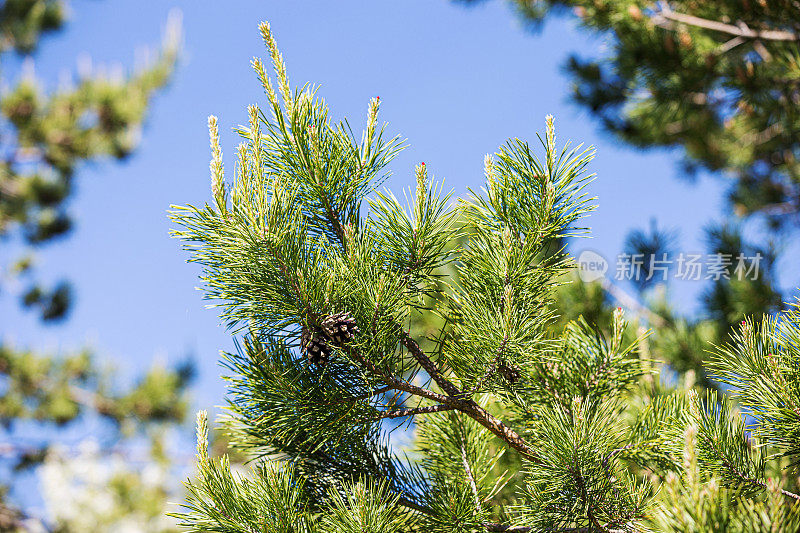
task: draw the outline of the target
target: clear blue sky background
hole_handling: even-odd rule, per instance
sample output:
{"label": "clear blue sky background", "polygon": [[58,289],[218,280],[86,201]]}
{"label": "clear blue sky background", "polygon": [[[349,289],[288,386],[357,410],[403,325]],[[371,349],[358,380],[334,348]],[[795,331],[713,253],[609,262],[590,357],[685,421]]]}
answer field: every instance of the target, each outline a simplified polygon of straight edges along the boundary
{"label": "clear blue sky background", "polygon": [[[631,227],[645,227],[654,216],[662,226],[680,229],[682,250],[703,250],[699,227],[722,215],[724,182],[706,178],[694,185],[679,179],[678,152],[637,152],[602,133],[593,118],[569,101],[570,85],[561,67],[569,53],[600,54],[607,44],[580,31],[570,17],[551,19],[539,34],[527,33],[504,2],[491,2],[468,9],[445,0],[363,1],[203,1],[165,2],[126,0],[101,2],[76,0],[66,30],[44,41],[36,62],[37,74],[55,88],[61,72],[75,72],[78,57],[87,52],[95,63],[132,65],[137,46],[157,44],[170,7],[179,7],[184,13],[185,50],[172,84],[155,98],[140,147],[127,163],[101,162],[84,166],[77,175],[77,193],[69,206],[78,223],[71,236],[40,251],[38,273],[48,279],[72,279],[77,296],[71,316],[62,324],[43,327],[32,313],[21,313],[8,292],[0,297],[0,334],[7,342],[56,352],[92,345],[99,357],[108,358],[127,376],[133,376],[156,360],[177,361],[192,353],[200,374],[195,395],[198,406],[220,405],[224,390],[219,377],[218,350],[233,348],[231,339],[197,290],[199,270],[169,235],[168,205],[206,202],[209,198],[207,115],[220,116],[226,167],[233,168],[234,126],[246,121],[246,105],[265,101],[248,61],[255,55],[266,56],[256,26],[261,19],[271,21],[294,83],[316,82],[336,117],[351,117],[351,124],[362,124],[369,98],[379,94],[388,131],[407,137],[411,146],[393,163],[394,177],[385,184],[395,190],[412,184],[413,165],[422,160],[458,194],[481,185],[483,156],[511,137],[534,140],[549,112],[556,116],[558,137],[595,145],[599,153],[592,168],[599,175],[590,190],[599,197],[599,209],[590,219],[595,240],[578,244],[614,257]],[[695,284],[676,289],[674,296],[681,309],[693,311],[701,286]],[[0,259],[7,261],[9,248],[0,248]]]}

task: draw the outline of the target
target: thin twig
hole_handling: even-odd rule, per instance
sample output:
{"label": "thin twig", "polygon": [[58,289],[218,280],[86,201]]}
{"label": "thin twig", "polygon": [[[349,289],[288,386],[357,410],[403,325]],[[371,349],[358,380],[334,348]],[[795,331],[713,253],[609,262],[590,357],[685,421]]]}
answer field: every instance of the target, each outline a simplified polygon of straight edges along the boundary
{"label": "thin twig", "polygon": [[505,524],[495,523],[483,523],[483,525],[487,531],[491,532],[512,533],[527,533],[533,530],[533,528],[524,526],[510,526]]}
{"label": "thin twig", "polygon": [[613,297],[621,304],[642,315],[653,325],[657,327],[662,327],[667,325],[667,320],[655,313],[645,306],[640,303],[633,297],[604,277],[601,283],[603,289]]}
{"label": "thin twig", "polygon": [[482,377],[478,381],[470,392],[470,395],[476,394],[481,388],[495,372],[502,356],[506,345],[508,341],[508,335],[506,334],[498,349],[495,357]]}
{"label": "thin twig", "polygon": [[387,385],[373,390],[367,393],[361,395],[344,398],[333,401],[328,401],[318,402],[322,405],[334,405],[343,403],[348,402],[354,402],[370,398],[374,396],[380,395],[390,391],[395,390],[393,387]]}
{"label": "thin twig", "polygon": [[444,376],[438,368],[410,336],[401,330],[401,340],[412,355],[448,396],[448,400],[440,403],[446,403],[457,406],[457,409],[467,414],[524,455],[527,459],[536,460],[536,455],[518,434],[480,406],[473,400],[469,398]]}
{"label": "thin twig", "polygon": [[464,444],[464,440],[462,436],[460,445],[462,460],[465,470],[474,498],[476,506],[478,513],[482,513],[482,509],[476,483],[473,476],[472,471],[467,458],[466,451]]}
{"label": "thin twig", "polygon": [[384,411],[379,413],[371,419],[397,418],[422,414],[432,413],[455,410],[456,407],[449,405],[438,404],[438,405],[422,407],[401,409],[389,411]]}
{"label": "thin twig", "polygon": [[728,51],[747,41],[744,37],[737,36],[727,41],[722,45],[719,48],[716,52],[719,54],[723,54]]}
{"label": "thin twig", "polygon": [[745,25],[739,26],[724,23],[682,13],[677,13],[666,8],[654,16],[657,24],[659,18],[682,23],[693,26],[729,34],[735,36],[772,41],[800,41],[800,36],[794,32],[781,30],[753,30]]}

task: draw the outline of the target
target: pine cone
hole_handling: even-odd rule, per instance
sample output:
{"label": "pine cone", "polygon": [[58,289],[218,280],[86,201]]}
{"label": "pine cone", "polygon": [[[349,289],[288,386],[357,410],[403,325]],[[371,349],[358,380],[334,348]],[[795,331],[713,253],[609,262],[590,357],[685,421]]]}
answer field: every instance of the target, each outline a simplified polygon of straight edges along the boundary
{"label": "pine cone", "polygon": [[503,362],[498,365],[498,372],[501,376],[504,379],[510,384],[516,383],[521,377],[521,372],[519,367],[515,365],[509,365]]}
{"label": "pine cone", "polygon": [[327,338],[323,332],[317,328],[311,328],[304,325],[302,329],[301,340],[301,351],[307,358],[313,364],[322,366],[330,360],[331,349],[327,342]]}
{"label": "pine cone", "polygon": [[322,323],[322,328],[326,335],[336,344],[341,344],[354,338],[355,334],[360,331],[356,324],[354,319],[346,312],[338,312],[325,318]]}

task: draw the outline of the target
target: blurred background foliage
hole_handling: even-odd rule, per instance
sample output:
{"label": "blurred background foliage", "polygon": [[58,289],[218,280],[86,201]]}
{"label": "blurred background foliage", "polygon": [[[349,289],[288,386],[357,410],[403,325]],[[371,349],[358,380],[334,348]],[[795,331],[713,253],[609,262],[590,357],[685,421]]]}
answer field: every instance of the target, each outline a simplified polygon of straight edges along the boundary
{"label": "blurred background foliage", "polygon": [[[674,313],[667,296],[668,283],[656,282],[657,277],[612,287],[605,281],[605,291],[572,285],[564,288],[560,310],[566,318],[585,305],[597,316],[610,313],[599,308],[641,302],[639,313],[644,325],[655,329],[650,340],[654,354],[680,373],[692,371],[701,384],[712,386],[701,366],[708,343],[724,342],[732,325],[749,316],[776,312],[792,294],[780,286],[798,286],[797,271],[775,272],[782,250],[797,236],[800,210],[800,106],[800,4],[791,0],[681,0],[665,2],[642,0],[511,0],[507,1],[527,28],[536,31],[550,16],[574,16],[581,27],[604,43],[588,57],[573,55],[566,60],[565,70],[572,79],[573,101],[589,112],[606,131],[637,148],[676,147],[683,154],[682,176],[692,180],[701,169],[729,182],[726,200],[730,215],[699,230],[705,234],[706,254],[723,254],[734,259],[722,278],[712,281],[703,293],[700,312],[688,318]],[[629,255],[641,254],[645,278],[651,261],[667,257],[674,265],[680,245],[678,234],[653,222],[649,229],[631,229],[622,252]],[[737,279],[735,258],[741,254],[746,257],[761,256],[758,276]],[[476,4],[481,0],[460,0],[465,4]]]}
{"label": "blurred background foliage", "polygon": [[[34,531],[85,532],[125,528],[143,531],[165,531],[173,528],[164,518],[167,490],[175,484],[163,443],[170,426],[182,423],[189,407],[187,389],[194,371],[190,362],[171,368],[157,366],[128,386],[123,388],[112,369],[87,349],[69,355],[50,355],[12,346],[0,336],[0,424],[3,438],[0,444],[0,531]],[[0,66],[4,87],[0,100],[0,246],[8,249],[13,242],[23,242],[26,252],[3,267],[0,290],[3,297],[14,297],[5,288],[12,277],[24,290],[18,295],[22,306],[38,313],[44,322],[66,318],[72,293],[68,280],[47,288],[37,282],[33,266],[36,249],[68,234],[73,224],[65,207],[73,191],[73,177],[83,163],[100,158],[124,159],[136,148],[151,98],[169,81],[177,62],[180,40],[179,19],[171,20],[157,58],[145,67],[126,74],[96,73],[85,67],[76,78],[54,90],[47,90],[33,72],[42,37],[63,28],[68,8],[61,0],[8,0],[0,4]],[[52,515],[47,523],[28,515],[23,505],[10,503],[7,492],[32,468],[40,471],[42,494]],[[101,428],[102,447],[88,440],[76,448],[64,445],[59,437],[71,424]],[[16,77],[8,64],[21,61],[22,68]]]}
{"label": "blurred background foliage", "polygon": [[[565,67],[573,80],[573,99],[595,116],[601,125],[622,140],[638,147],[675,146],[682,148],[687,172],[705,168],[731,181],[728,197],[731,209],[739,216],[761,215],[774,229],[797,226],[800,209],[800,163],[798,159],[800,119],[797,109],[800,86],[800,54],[798,32],[800,7],[794,0],[673,0],[665,3],[646,0],[510,0],[511,4],[528,27],[537,28],[551,15],[568,13],[578,18],[580,25],[608,43],[599,56],[586,59],[576,55],[569,58]],[[461,0],[469,5],[477,0]]]}

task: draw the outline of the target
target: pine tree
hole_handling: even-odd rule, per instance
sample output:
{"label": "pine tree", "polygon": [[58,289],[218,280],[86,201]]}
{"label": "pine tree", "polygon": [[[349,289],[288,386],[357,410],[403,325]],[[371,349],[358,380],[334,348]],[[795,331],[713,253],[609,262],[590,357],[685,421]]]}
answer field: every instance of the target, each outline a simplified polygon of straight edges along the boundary
{"label": "pine tree", "polygon": [[[176,207],[170,214],[193,261],[202,265],[204,289],[237,339],[237,350],[223,355],[230,392],[224,424],[233,449],[251,458],[248,472],[233,472],[226,456],[214,457],[208,452],[206,412],[198,413],[197,477],[187,482],[188,496],[178,520],[188,531],[259,532],[696,531],[700,530],[795,531],[800,524],[797,470],[800,392],[800,311],[743,322],[729,343],[717,347],[709,370],[732,389],[734,397],[663,381],[648,356],[648,335],[628,334],[622,308],[600,327],[579,318],[558,326],[554,294],[573,266],[562,242],[586,233],[580,222],[595,206],[588,192],[592,149],[557,147],[553,119],[548,117],[540,151],[520,139],[510,140],[485,161],[485,188],[455,203],[420,163],[405,203],[378,187],[402,142],[377,124],[378,98],[369,103],[365,130],[358,137],[345,122],[333,122],[314,85],[293,88],[269,24],[259,26],[274,66],[277,90],[259,58],[252,61],[267,98],[266,110],[250,105],[248,125],[241,128],[233,183],[226,183],[215,117],[210,117],[212,204]],[[437,329],[414,318],[422,311],[440,316]],[[326,333],[330,323],[347,323],[349,336]],[[325,358],[309,358],[311,349],[324,346]],[[458,273],[458,284],[440,275],[449,269]]]}

